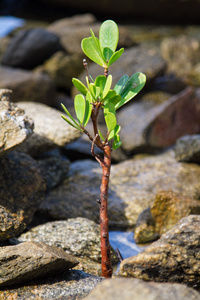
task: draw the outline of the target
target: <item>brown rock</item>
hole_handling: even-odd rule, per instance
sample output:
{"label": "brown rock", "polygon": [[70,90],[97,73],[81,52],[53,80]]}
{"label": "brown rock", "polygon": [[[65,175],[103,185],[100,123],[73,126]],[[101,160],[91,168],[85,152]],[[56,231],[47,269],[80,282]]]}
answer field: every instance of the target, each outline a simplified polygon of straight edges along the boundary
{"label": "brown rock", "polygon": [[1,263],[0,276],[0,287],[10,286],[32,280],[36,278],[45,276],[46,275],[60,272],[72,268],[78,264],[78,261],[71,256],[65,253],[62,249],[55,247],[46,245],[42,243],[24,242],[26,243],[21,243],[15,246],[7,246],[0,248],[0,259]]}
{"label": "brown rock", "polygon": [[181,220],[169,231],[161,236],[159,240],[153,243],[142,252],[137,255],[137,256],[126,259],[121,263],[120,270],[120,275],[125,276],[129,276],[143,279],[148,281],[167,282],[174,282],[183,283],[198,288],[200,287],[200,233],[199,229],[200,223],[200,216],[192,215],[186,217]]}
{"label": "brown rock", "polygon": [[191,288],[186,287],[185,285],[177,284],[164,284],[151,282],[151,283],[143,281],[138,279],[122,278],[115,278],[113,279],[105,280],[96,287],[84,300],[105,300],[103,299],[112,300],[164,300],[168,299],[175,300],[200,300],[200,294],[196,291]]}
{"label": "brown rock", "polygon": [[38,102],[45,103],[49,105],[53,105],[55,101],[55,87],[53,82],[49,76],[28,71],[19,69],[15,69],[7,67],[0,66],[0,88],[12,89],[13,93],[12,102],[25,101],[33,101]]}
{"label": "brown rock", "polygon": [[34,214],[43,198],[46,189],[46,185],[44,180],[41,175],[38,165],[35,160],[34,160],[28,155],[16,152],[11,152],[5,157],[0,160],[0,204],[4,209],[1,218],[3,219],[1,223],[0,234],[0,240],[4,240],[12,236],[16,236],[20,231],[24,230],[23,223],[29,224],[31,221]]}
{"label": "brown rock", "polygon": [[32,134],[34,125],[32,119],[28,118],[24,111],[11,102],[11,95],[12,91],[4,89],[0,89],[0,156],[5,154],[7,151],[20,144],[28,137]]}

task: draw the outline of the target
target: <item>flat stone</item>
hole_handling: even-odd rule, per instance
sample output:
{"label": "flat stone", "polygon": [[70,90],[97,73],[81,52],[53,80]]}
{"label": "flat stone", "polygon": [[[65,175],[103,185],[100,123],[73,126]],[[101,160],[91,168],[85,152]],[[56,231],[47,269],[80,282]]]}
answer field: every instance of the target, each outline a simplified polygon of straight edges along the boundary
{"label": "flat stone", "polygon": [[30,71],[19,69],[14,69],[10,67],[0,66],[0,88],[5,89],[3,88],[9,89],[13,91],[12,100],[13,102],[24,101],[29,101],[45,103],[49,105],[54,105],[56,96],[55,93],[55,86],[52,80],[48,75],[44,74],[34,73]]}
{"label": "flat stone", "polygon": [[174,149],[175,157],[177,161],[188,162],[196,163],[200,163],[200,135],[198,134],[194,135],[187,135],[179,138],[176,142]]}
{"label": "flat stone", "polygon": [[0,291],[0,298],[3,300],[13,299],[22,300],[32,299],[36,300],[40,299],[57,300],[77,300],[77,298],[81,299],[87,296],[95,286],[103,280],[102,278],[88,274],[79,270],[69,270],[67,271],[63,270],[57,274],[51,274],[47,277],[36,280],[31,280],[29,286],[27,283],[23,288],[23,286],[12,288],[10,286],[8,290],[5,289]]}
{"label": "flat stone", "polygon": [[[182,163],[177,163],[175,159],[172,151],[161,155],[129,160],[112,166],[111,173],[108,196],[108,207],[109,221],[111,226],[124,227],[135,225],[140,213],[154,202],[155,196],[159,191],[172,189],[171,190],[190,198],[198,199],[200,191],[200,168],[198,165]],[[73,218],[81,216],[99,222],[99,208],[96,202],[100,195],[101,173],[101,169],[97,162],[89,160],[71,162],[68,178],[57,188],[49,192],[40,206],[40,212],[56,220],[63,219]]]}
{"label": "flat stone", "polygon": [[10,150],[24,141],[33,133],[34,124],[32,119],[28,118],[24,111],[16,105],[11,102],[12,90],[0,89],[0,156],[4,155]]}
{"label": "flat stone", "polygon": [[185,283],[186,285],[198,288],[200,287],[200,234],[199,230],[200,220],[200,216],[195,215],[191,215],[182,219],[169,231],[161,236],[159,240],[153,243],[140,253],[134,257],[123,260],[120,266],[120,275],[127,277],[135,277],[149,281],[166,282],[172,282]]}
{"label": "flat stone", "polygon": [[121,131],[122,148],[127,151],[137,152],[144,151],[148,152],[152,149],[168,147],[174,144],[178,137],[188,134],[199,132],[200,128],[199,119],[199,111],[198,107],[199,103],[199,96],[193,89],[189,87],[160,104],[148,105],[147,101],[134,102],[126,107],[122,108],[119,112],[117,116],[118,121],[122,128]]}
{"label": "flat stone", "polygon": [[43,152],[45,152],[54,148],[61,147],[73,141],[80,136],[80,132],[71,126],[61,118],[61,114],[65,114],[59,111],[44,104],[32,102],[20,102],[17,104],[26,111],[27,115],[33,118],[35,126],[34,133],[31,138],[26,141],[21,146],[18,150],[31,155],[35,156]]}
{"label": "flat stone", "polygon": [[139,279],[121,278],[115,278],[113,279],[105,280],[98,285],[84,300],[101,300],[105,299],[110,300],[122,300],[120,299],[129,300],[164,300],[168,299],[175,300],[200,300],[200,294],[195,290],[184,285],[178,284],[172,284],[166,283],[164,284],[151,282],[151,283],[143,281]]}
{"label": "flat stone", "polygon": [[5,157],[0,160],[0,205],[2,208],[0,232],[0,240],[4,240],[17,235],[24,230],[24,222],[26,225],[30,223],[43,198],[46,191],[46,185],[45,181],[41,175],[39,167],[36,161],[26,154],[15,152],[11,152]]}
{"label": "flat stone", "polygon": [[0,260],[1,264],[0,277],[0,286],[10,286],[32,280],[35,278],[46,276],[48,274],[53,274],[72,268],[78,264],[77,260],[71,256],[65,253],[62,249],[55,247],[49,246],[43,243],[24,242],[26,243],[21,243],[15,246],[6,246],[0,248]]}
{"label": "flat stone", "polygon": [[[15,242],[33,241],[34,242],[42,242],[51,246],[52,245],[62,248],[65,252],[74,256],[81,257],[86,257],[97,262],[101,262],[100,236],[100,226],[93,221],[83,218],[79,218],[73,219],[69,219],[65,221],[60,221],[48,222],[42,225],[37,226],[33,228],[29,231],[22,234],[19,238],[15,239]],[[114,263],[118,262],[117,258],[114,251],[112,251],[112,259]]]}

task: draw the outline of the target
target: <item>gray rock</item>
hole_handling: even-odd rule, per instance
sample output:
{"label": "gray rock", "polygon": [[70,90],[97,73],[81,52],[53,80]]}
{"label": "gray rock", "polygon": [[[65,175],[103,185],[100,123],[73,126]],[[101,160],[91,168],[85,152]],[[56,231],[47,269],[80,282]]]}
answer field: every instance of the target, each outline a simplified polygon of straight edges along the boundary
{"label": "gray rock", "polygon": [[[52,245],[60,247],[67,252],[65,253],[71,254],[74,256],[86,257],[92,260],[99,262],[101,261],[100,236],[100,226],[93,221],[83,218],[78,218],[74,219],[69,219],[66,221],[61,221],[49,222],[43,225],[36,226],[29,231],[23,234],[17,239],[14,240],[22,242],[25,241],[42,242],[47,244],[51,246]],[[116,256],[113,251],[112,255],[114,262],[118,262]]]}
{"label": "gray rock", "polygon": [[134,103],[123,108],[119,112],[117,116],[118,121],[122,128],[121,133],[122,147],[127,151],[139,152],[140,150],[149,152],[153,149],[167,147],[174,144],[177,138],[188,133],[197,133],[200,129],[199,117],[200,117],[198,108],[199,102],[199,95],[190,88],[186,88],[186,89],[170,98],[166,101],[160,104],[150,104],[146,101],[142,101]]}
{"label": "gray rock", "polygon": [[[166,190],[170,189],[175,192],[181,193],[182,195],[198,199],[200,191],[200,168],[198,165],[182,163],[177,163],[172,152],[167,152],[161,155],[145,157],[146,158],[128,160],[112,166],[108,197],[108,209],[110,225],[121,227],[131,226],[135,225],[139,214],[146,208],[152,204],[158,191]],[[85,217],[98,222],[99,218],[99,208],[96,202],[100,195],[101,173],[101,169],[97,163],[90,160],[78,161],[71,163],[68,178],[59,187],[49,192],[40,206],[40,211],[50,216],[55,219],[65,219],[79,217],[77,216]]]}
{"label": "gray rock", "polygon": [[194,135],[188,135],[181,137],[177,140],[174,148],[175,156],[176,160],[178,161],[187,162],[200,163],[200,135],[198,134]]}
{"label": "gray rock", "polygon": [[33,133],[34,124],[32,120],[26,116],[24,111],[11,102],[11,90],[0,89],[0,156],[5,155],[7,151],[20,144],[28,137]]}
{"label": "gray rock", "polygon": [[151,282],[151,283],[146,282],[138,279],[122,278],[115,278],[113,279],[105,280],[94,289],[84,300],[105,300],[103,299],[112,300],[164,300],[170,299],[173,300],[200,300],[200,294],[192,288],[189,288],[184,285],[178,284],[171,284],[167,283],[164,284]]}
{"label": "gray rock", "polygon": [[0,287],[10,286],[32,280],[32,279],[45,276],[49,274],[57,273],[72,268],[78,264],[77,260],[71,256],[65,253],[62,249],[55,247],[49,246],[42,243],[24,242],[26,243],[21,243],[15,246],[9,246],[1,247],[0,252],[1,269],[0,272]]}
{"label": "gray rock", "polygon": [[31,116],[34,120],[35,127],[34,132],[30,139],[24,142],[18,150],[27,153],[34,156],[52,149],[58,147],[64,146],[65,144],[69,143],[74,140],[80,136],[80,132],[72,127],[61,118],[61,114],[65,114],[64,113],[40,103],[28,102],[20,102],[18,105],[24,109],[28,116]]}
{"label": "gray rock", "polygon": [[31,69],[42,63],[47,59],[53,54],[58,51],[62,49],[61,45],[59,41],[59,37],[43,28],[35,28],[31,29],[27,29],[19,31],[11,40],[3,56],[2,61],[2,65],[18,68]]}
{"label": "gray rock", "polygon": [[28,224],[30,223],[36,210],[37,210],[42,200],[43,200],[46,189],[45,181],[41,175],[39,167],[35,160],[25,154],[12,151],[5,157],[0,160],[0,206],[4,208],[1,212],[0,241],[18,235],[19,231],[23,231],[24,227],[23,223]]}
{"label": "gray rock", "polygon": [[47,186],[47,190],[49,190],[59,185],[67,176],[69,168],[70,163],[69,160],[64,157],[60,154],[58,149],[54,149],[54,150],[47,152],[49,153],[45,153],[38,159],[37,160],[37,164],[38,162],[41,172],[42,176],[45,178]]}
{"label": "gray rock", "polygon": [[[109,69],[109,73],[113,75],[113,87],[117,82],[124,74],[128,74],[130,76],[137,72],[143,72],[146,76],[148,81],[152,80],[157,76],[164,71],[166,64],[164,60],[160,55],[158,49],[150,47],[146,45],[136,46],[125,50],[123,54],[116,63],[112,65]],[[95,78],[102,73],[101,67],[92,62],[89,67],[89,72],[92,77]],[[78,78],[83,82],[85,82],[85,71]],[[72,94],[73,98],[77,92],[74,87],[72,90]]]}
{"label": "gray rock", "polygon": [[125,276],[130,276],[140,278],[148,281],[169,282],[174,282],[183,283],[196,288],[200,288],[200,234],[199,230],[200,220],[200,216],[195,215],[191,215],[181,220],[169,231],[161,236],[159,240],[153,243],[142,252],[137,255],[137,256],[126,259],[120,264],[120,275]]}
{"label": "gray rock", "polygon": [[25,70],[17,69],[9,68],[11,67],[0,66],[0,88],[5,88],[9,89],[13,91],[12,102],[25,101],[31,101],[45,103],[49,105],[53,105],[55,101],[55,87],[53,82],[49,76],[47,75],[35,73]]}
{"label": "gray rock", "polygon": [[96,285],[102,281],[102,278],[85,273],[79,270],[60,271],[60,274],[48,276],[48,278],[33,281],[32,280],[30,284],[23,287],[13,288],[13,290],[10,286],[9,290],[0,290],[0,298],[3,300],[13,299],[22,300],[32,299],[36,300],[40,299],[57,300],[74,300],[81,299],[87,296]]}

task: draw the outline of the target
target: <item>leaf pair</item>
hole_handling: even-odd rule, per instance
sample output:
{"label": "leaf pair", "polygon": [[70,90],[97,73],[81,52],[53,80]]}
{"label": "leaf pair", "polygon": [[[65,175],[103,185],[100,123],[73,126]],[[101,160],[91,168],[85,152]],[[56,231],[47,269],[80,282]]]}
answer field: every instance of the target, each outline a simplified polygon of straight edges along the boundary
{"label": "leaf pair", "polygon": [[66,116],[61,115],[62,118],[69,124],[75,128],[81,131],[83,131],[82,128],[86,126],[89,121],[92,111],[92,100],[90,92],[88,91],[86,95],[86,99],[83,95],[79,94],[75,96],[74,102],[74,106],[78,122],[73,118],[67,109],[63,104],[61,104],[64,110],[70,119],[70,120],[65,117]]}
{"label": "leaf pair", "polygon": [[103,67],[106,68],[110,67],[122,54],[124,50],[122,47],[120,50],[116,51],[117,46],[119,37],[119,32],[117,24],[113,21],[112,20],[108,20],[104,22],[103,22],[100,28],[99,33],[99,39],[95,36],[92,30],[91,31],[91,37],[83,39],[81,45],[83,52],[93,61]]}
{"label": "leaf pair", "polygon": [[138,94],[138,93],[144,86],[146,81],[146,77],[143,73],[139,72],[137,72],[130,77],[127,75],[122,76],[117,83],[114,88],[115,93],[121,96],[121,99],[111,99],[111,101],[114,105],[116,110],[125,104]]}

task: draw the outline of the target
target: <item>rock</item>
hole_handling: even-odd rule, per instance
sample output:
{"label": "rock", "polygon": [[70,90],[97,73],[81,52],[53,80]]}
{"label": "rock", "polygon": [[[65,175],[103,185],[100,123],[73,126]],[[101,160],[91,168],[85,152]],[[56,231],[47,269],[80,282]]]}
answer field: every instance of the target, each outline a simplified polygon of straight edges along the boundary
{"label": "rock", "polygon": [[33,156],[35,156],[43,152],[45,152],[58,147],[62,147],[66,144],[71,142],[80,136],[80,132],[72,127],[61,118],[61,114],[65,114],[57,110],[40,103],[28,102],[20,102],[17,104],[26,111],[27,115],[33,117],[35,126],[34,133],[31,138],[24,142],[18,149],[23,152],[28,153]]}
{"label": "rock", "polygon": [[1,217],[0,240],[4,240],[17,235],[19,231],[23,231],[24,227],[23,223],[28,224],[32,221],[33,216],[44,196],[46,189],[46,185],[44,179],[42,178],[38,164],[29,156],[25,154],[12,151],[5,157],[0,160],[0,206],[4,208]]}
{"label": "rock", "polygon": [[34,29],[22,30],[13,37],[10,42],[3,56],[2,61],[2,65],[18,68],[27,69],[31,69],[41,64],[53,54],[58,51],[62,49],[62,47],[59,41],[59,37],[43,28],[32,28]]}
{"label": "rock", "polygon": [[5,155],[8,151],[17,145],[21,144],[24,140],[32,134],[34,125],[33,121],[25,115],[24,111],[11,102],[11,91],[4,89],[0,89],[0,156]]}
{"label": "rock", "polygon": [[[37,226],[33,228],[29,231],[23,234],[18,238],[11,242],[19,242],[29,241],[38,242],[42,242],[51,246],[53,245],[62,248],[65,252],[74,256],[81,257],[86,257],[97,262],[101,262],[100,236],[100,226],[93,221],[89,220],[85,218],[78,218],[74,219],[69,219],[65,221],[59,221],[49,222],[42,225]],[[119,262],[113,250],[112,252],[113,262]]]}
{"label": "rock", "polygon": [[122,300],[120,299],[129,300],[164,300],[168,299],[175,300],[189,300],[187,299],[200,300],[200,294],[192,288],[189,288],[184,285],[178,284],[172,284],[166,283],[164,284],[151,282],[151,283],[146,282],[139,279],[121,278],[115,278],[113,279],[105,280],[98,285],[84,300],[101,300],[105,299],[110,300]]}
{"label": "rock", "polygon": [[142,252],[137,255],[137,256],[126,259],[120,264],[120,275],[125,276],[131,276],[143,279],[148,281],[167,282],[175,282],[184,283],[199,289],[200,283],[200,241],[199,225],[200,223],[200,216],[191,215],[181,220],[169,231],[161,236],[159,240],[153,243]]}
{"label": "rock", "polygon": [[88,0],[85,0],[81,2],[77,0],[76,1],[72,0],[39,0],[42,2],[49,4],[54,4],[54,5],[69,9],[74,9],[84,13],[89,11],[94,14],[105,18],[105,15],[114,18],[124,18],[124,20],[130,19],[131,20],[135,19],[144,20],[150,20],[154,23],[155,21],[168,22],[166,23],[175,22],[185,22],[183,23],[190,22],[194,23],[196,21],[198,24],[199,17],[198,10],[199,12],[200,5],[198,1],[185,0],[184,3],[180,0],[168,1],[155,0],[154,2],[146,0],[139,1],[130,1],[126,0],[123,4],[119,1],[106,1],[102,3],[101,1],[93,2],[92,3]]}
{"label": "rock", "polygon": [[14,237],[20,235],[26,227],[26,225],[23,221],[18,218],[17,218],[16,214],[11,213],[11,212],[4,207],[0,205],[0,241],[4,241],[12,237]]}
{"label": "rock", "polygon": [[[200,191],[200,168],[198,165],[182,163],[177,163],[171,151],[161,155],[145,157],[145,158],[129,160],[112,166],[108,197],[108,202],[109,224],[116,227],[125,227],[135,225],[139,214],[146,208],[152,204],[158,191],[167,190],[171,189],[172,191],[180,193],[184,196],[198,199]],[[44,214],[56,220],[63,219],[74,218],[80,216],[99,222],[99,208],[96,202],[100,195],[101,173],[101,169],[97,162],[89,160],[71,162],[68,177],[60,186],[49,192],[40,206],[40,211]]]}
{"label": "rock", "polygon": [[1,37],[0,40],[0,64],[2,60],[2,58],[7,48],[9,43],[10,43],[11,37],[7,36],[3,36],[5,37]]}
{"label": "rock", "polygon": [[[181,92],[173,96],[163,103],[156,105],[155,104],[151,106],[145,101],[133,103],[123,108],[118,112],[117,119],[122,128],[121,133],[122,146],[124,150],[134,152],[143,151],[147,152],[152,151],[152,149],[167,147],[174,144],[177,138],[186,134],[196,133],[200,131],[199,112],[199,94],[189,87]],[[130,121],[132,118],[133,122]]]}
{"label": "rock", "polygon": [[194,135],[187,135],[179,138],[176,142],[174,149],[175,157],[177,161],[188,162],[196,163],[200,163],[200,135],[198,134]]}
{"label": "rock", "polygon": [[26,243],[21,243],[15,246],[9,246],[1,247],[0,252],[1,267],[0,274],[0,287],[10,286],[32,280],[36,278],[46,276],[49,274],[58,273],[67,269],[71,269],[78,264],[77,260],[71,256],[65,253],[62,249],[41,243],[25,242]]}
{"label": "rock", "polygon": [[140,215],[136,224],[134,237],[137,243],[150,242],[156,239],[161,235],[172,228],[179,220],[191,214],[200,214],[200,201],[192,199],[188,197],[185,197],[180,194],[175,193],[171,191],[162,191],[157,194],[154,202],[149,209],[145,210],[145,212],[150,211],[145,216],[143,211]]}
{"label": "rock", "polygon": [[48,74],[52,79],[57,87],[62,88],[69,90],[71,90],[72,86],[72,78],[74,77],[78,77],[78,75],[82,72],[83,68],[83,66],[82,62],[83,56],[75,54],[69,55],[62,51],[58,51],[60,52],[57,52],[53,55],[47,60],[46,60],[42,66],[37,67],[34,71],[37,72]]}
{"label": "rock", "polygon": [[187,78],[192,71],[193,67],[199,62],[200,54],[200,48],[199,41],[196,39],[185,36],[181,36],[177,37],[173,37],[167,38],[162,41],[161,48],[161,53],[165,61],[166,59],[168,72],[174,73],[178,77],[185,80],[187,83]]}
{"label": "rock", "polygon": [[[151,81],[165,70],[166,64],[162,57],[161,57],[157,48],[152,48],[146,45],[139,46],[135,46],[125,50],[123,54],[116,63],[112,65],[109,69],[109,73],[113,75],[113,81],[112,85],[114,86],[117,82],[124,74],[128,74],[130,76],[137,72],[143,72],[147,78],[147,82]],[[89,72],[92,78],[96,78],[100,74],[102,74],[102,68],[94,63],[91,63],[89,67]],[[78,78],[83,82],[85,82],[85,71]],[[73,98],[77,92],[74,87],[72,90],[72,94]]]}
{"label": "rock", "polygon": [[29,71],[0,66],[0,88],[4,88],[9,89],[13,91],[13,95],[12,100],[13,102],[24,101],[29,101],[45,103],[49,105],[53,105],[55,101],[55,87],[53,82],[49,76],[43,74],[33,73]]}
{"label": "rock", "polygon": [[75,270],[70,270],[68,271],[63,271],[56,275],[50,275],[46,278],[33,281],[33,279],[30,284],[23,287],[17,287],[13,288],[9,287],[9,290],[0,290],[0,298],[3,300],[14,299],[23,300],[32,299],[36,300],[40,299],[57,300],[57,299],[64,300],[74,300],[81,299],[87,296],[96,285],[102,281],[102,278],[85,273],[81,271]]}
{"label": "rock", "polygon": [[70,163],[68,159],[61,155],[58,149],[55,149],[46,153],[45,153],[37,158],[37,162],[39,165],[43,178],[45,178],[47,186],[47,190],[54,188],[60,184],[67,176],[69,168]]}

